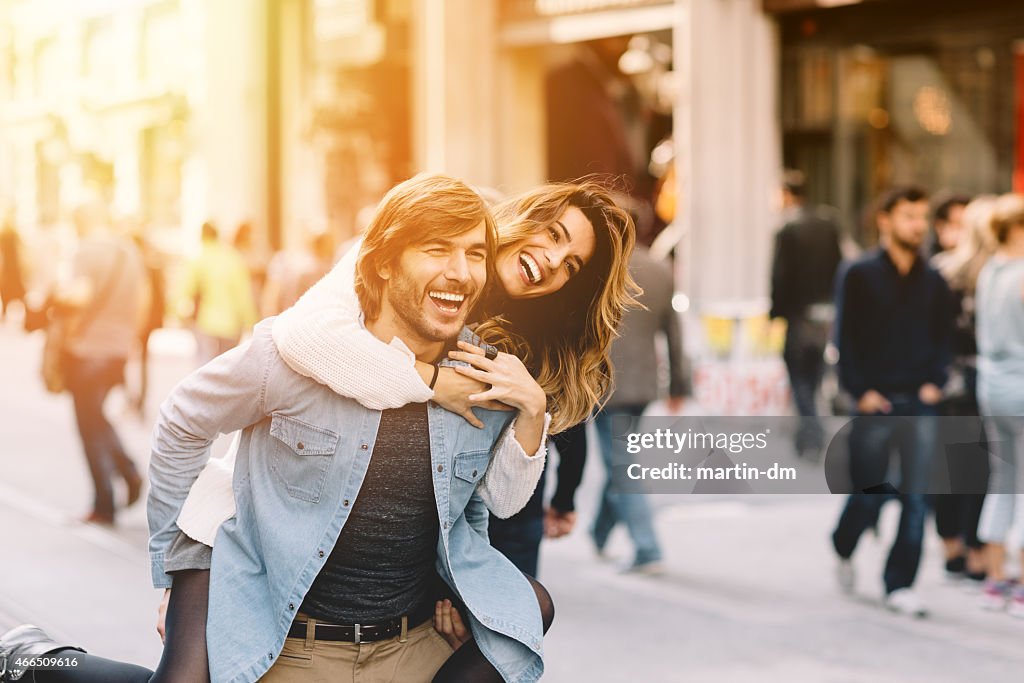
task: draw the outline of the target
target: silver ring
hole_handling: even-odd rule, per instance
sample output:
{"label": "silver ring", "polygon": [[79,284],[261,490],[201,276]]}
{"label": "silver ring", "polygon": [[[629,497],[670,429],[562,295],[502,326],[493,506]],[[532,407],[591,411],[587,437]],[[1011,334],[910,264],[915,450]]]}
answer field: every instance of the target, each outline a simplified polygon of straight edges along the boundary
{"label": "silver ring", "polygon": [[484,356],[489,360],[493,360],[497,357],[498,353],[497,349],[491,346],[486,346]]}

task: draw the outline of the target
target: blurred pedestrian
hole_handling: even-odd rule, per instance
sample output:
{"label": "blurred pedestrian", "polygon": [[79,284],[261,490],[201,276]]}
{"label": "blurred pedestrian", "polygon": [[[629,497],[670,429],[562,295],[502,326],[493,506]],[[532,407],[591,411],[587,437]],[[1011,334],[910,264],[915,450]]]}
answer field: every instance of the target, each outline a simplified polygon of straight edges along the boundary
{"label": "blurred pedestrian", "polygon": [[[653,183],[644,166],[646,152],[641,99],[634,85],[620,70],[618,64],[629,45],[629,35],[602,38],[578,44],[568,60],[555,66],[547,73],[545,81],[547,136],[547,176],[550,181],[569,182],[590,175],[609,177],[621,182],[625,193],[617,193],[615,200],[633,216],[639,237],[650,227],[653,210],[651,206]],[[574,496],[583,474],[588,447],[586,423],[579,423],[552,436],[551,440],[559,454],[556,490],[548,506],[543,504],[546,470],[534,496],[523,511],[507,520],[492,519],[491,541],[528,574],[537,572],[539,546],[543,537],[558,538],[568,534],[575,526]]]}
{"label": "blurred pedestrian", "polygon": [[933,256],[943,253],[950,253],[956,249],[963,233],[963,214],[965,207],[972,201],[968,195],[947,192],[936,198],[935,207],[933,215],[933,230],[930,237],[931,241],[929,253]]}
{"label": "blurred pedestrian", "polygon": [[24,305],[24,299],[26,292],[23,270],[21,240],[13,225],[13,221],[8,217],[0,228],[0,320],[5,320],[8,308],[11,303],[17,301]]}
{"label": "blurred pedestrian", "polygon": [[104,414],[103,405],[111,389],[122,383],[126,361],[134,353],[139,329],[146,312],[146,283],[141,259],[132,242],[111,234],[105,207],[97,202],[79,207],[73,216],[79,240],[73,259],[70,279],[58,284],[55,298],[60,308],[73,311],[65,341],[63,366],[66,386],[72,395],[77,425],[95,489],[93,509],[82,521],[109,525],[114,523],[116,508],[111,476],[115,470],[127,486],[126,505],[132,505],[140,496],[142,480],[132,460],[127,454],[117,433]]}
{"label": "blurred pedestrian", "polygon": [[601,454],[606,470],[606,479],[591,533],[596,549],[602,554],[611,533],[620,522],[624,523],[634,546],[635,554],[628,571],[646,574],[662,573],[662,551],[654,528],[652,513],[645,494],[621,492],[612,477],[614,457],[612,422],[617,417],[639,420],[651,402],[658,399],[658,365],[656,339],[664,335],[668,351],[668,410],[674,414],[681,410],[684,397],[689,394],[689,374],[683,349],[680,324],[672,304],[674,289],[672,272],[667,262],[653,260],[644,246],[637,246],[630,259],[630,272],[644,292],[638,299],[645,307],[626,311],[619,329],[619,337],[613,342],[611,350],[615,379],[613,392],[595,419]]}
{"label": "blurred pedestrian", "polygon": [[138,231],[131,236],[143,260],[149,296],[146,317],[139,332],[139,372],[138,385],[132,398],[132,406],[140,416],[144,415],[149,383],[149,340],[154,331],[163,327],[166,310],[166,289],[165,270],[162,256],[147,237],[142,232]]}
{"label": "blurred pedestrian", "polygon": [[253,302],[260,302],[265,284],[270,257],[264,243],[258,239],[253,224],[249,221],[243,221],[238,226],[231,241],[231,245],[241,256],[248,270]]}
{"label": "blurred pedestrian", "polygon": [[262,317],[276,315],[293,305],[308,289],[330,271],[335,261],[335,241],[329,233],[321,232],[310,237],[301,251],[280,251],[272,257],[267,268],[267,276],[263,289],[260,310]]}
{"label": "blurred pedestrian", "polygon": [[190,303],[195,324],[200,363],[205,363],[237,345],[242,335],[254,325],[258,318],[252,292],[249,271],[241,255],[235,248],[220,242],[218,232],[212,222],[203,223],[201,253],[187,267],[182,290],[182,307],[186,309]]}
{"label": "blurred pedestrian", "polygon": [[[883,573],[886,605],[894,611],[921,617],[928,613],[913,588],[920,560],[927,507],[925,495],[936,438],[937,403],[941,400],[951,358],[952,307],[949,289],[941,275],[927,264],[921,249],[928,230],[928,205],[926,192],[912,186],[892,190],[882,197],[876,217],[883,245],[852,264],[842,276],[838,296],[839,381],[857,402],[857,415],[849,436],[850,466],[853,489],[833,535],[834,547],[839,556],[838,577],[842,589],[852,591],[855,577],[850,559],[863,532],[877,519],[879,507],[895,495],[903,506],[899,527]],[[889,482],[891,448],[899,449],[900,481]]]}
{"label": "blurred pedestrian", "polygon": [[995,202],[991,224],[998,246],[996,253],[982,271],[977,286],[978,394],[982,412],[989,430],[989,441],[993,448],[992,475],[980,522],[979,536],[987,543],[986,554],[988,577],[984,595],[985,605],[994,609],[1008,609],[1013,616],[1024,618],[1024,585],[1018,583],[1015,588],[1007,578],[1005,567],[1005,547],[1011,528],[1016,528],[1024,568],[1024,418],[1024,271],[1024,195],[1008,193]]}
{"label": "blurred pedestrian", "polygon": [[[995,250],[995,240],[991,233],[990,222],[995,196],[982,196],[968,203],[959,220],[962,227],[955,246],[932,257],[931,263],[946,279],[953,297],[954,330],[952,338],[953,360],[943,399],[939,407],[941,416],[958,418],[939,422],[940,443],[947,444],[957,443],[975,417],[977,424],[969,428],[972,434],[984,434],[977,398],[977,357],[975,304],[977,279],[981,269]],[[989,463],[987,457],[976,457],[969,460],[967,473],[950,469],[950,482],[954,490],[961,482],[968,487],[982,486],[982,490],[933,496],[936,526],[944,545],[946,574],[951,579],[966,578],[979,583],[985,579],[984,545],[978,536],[978,525],[985,496],[984,487],[989,475]],[[936,226],[939,226],[940,216],[949,199],[936,212]],[[944,234],[939,227],[939,238]]]}
{"label": "blurred pedestrian", "polygon": [[806,205],[804,176],[800,171],[789,170],[784,173],[781,200],[785,224],[776,235],[772,268],[772,307],[769,316],[785,318],[787,324],[783,358],[787,368],[794,401],[800,420],[794,439],[796,454],[817,459],[824,444],[824,433],[818,417],[817,402],[825,366],[824,355],[834,317],[833,292],[836,271],[842,258],[839,227],[829,215]]}

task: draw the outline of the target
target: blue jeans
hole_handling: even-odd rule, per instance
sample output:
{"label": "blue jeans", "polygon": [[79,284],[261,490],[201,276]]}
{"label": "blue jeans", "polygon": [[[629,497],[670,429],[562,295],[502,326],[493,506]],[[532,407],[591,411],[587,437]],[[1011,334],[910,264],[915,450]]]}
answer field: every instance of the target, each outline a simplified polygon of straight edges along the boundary
{"label": "blue jeans", "polygon": [[132,460],[128,457],[116,432],[103,413],[103,405],[110,390],[122,382],[125,360],[121,358],[82,358],[68,356],[65,363],[67,388],[72,395],[77,425],[95,491],[93,512],[99,515],[112,518],[115,510],[111,477],[114,471],[127,480],[138,479],[138,473]]}
{"label": "blue jeans", "polygon": [[799,427],[795,436],[795,446],[798,452],[810,449],[820,449],[824,443],[824,432],[818,417],[816,402],[825,368],[824,353],[827,344],[829,325],[797,317],[788,318],[783,357],[788,373],[795,406],[801,418]]}
{"label": "blue jeans", "polygon": [[[924,528],[928,507],[925,495],[937,434],[936,407],[923,404],[914,396],[888,396],[894,407],[890,417],[860,416],[854,421],[850,437],[850,471],[855,493],[850,496],[833,535],[834,547],[841,558],[850,558],[863,532],[877,522],[880,508],[888,500],[895,498],[901,502],[902,510],[897,536],[890,550],[883,577],[887,593],[912,586],[916,577],[922,549]],[[894,446],[900,454],[900,479],[896,483],[889,481],[891,451]]]}
{"label": "blue jeans", "polygon": [[616,416],[628,416],[638,419],[643,414],[646,404],[605,409],[596,415],[595,422],[602,459],[606,468],[607,479],[603,489],[599,507],[591,532],[596,545],[600,550],[604,547],[612,530],[620,521],[625,524],[636,551],[634,564],[638,565],[660,560],[662,555],[653,524],[652,514],[644,493],[623,493],[616,490],[611,476],[613,464],[613,447],[612,418]]}

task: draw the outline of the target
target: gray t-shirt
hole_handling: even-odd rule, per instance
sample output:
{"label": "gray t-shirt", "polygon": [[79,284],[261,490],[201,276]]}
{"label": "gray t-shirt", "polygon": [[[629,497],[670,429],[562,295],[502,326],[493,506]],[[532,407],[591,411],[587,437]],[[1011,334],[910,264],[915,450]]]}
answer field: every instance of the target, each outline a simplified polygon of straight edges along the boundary
{"label": "gray t-shirt", "polygon": [[429,428],[425,402],[382,412],[376,441],[365,478],[351,512],[330,556],[305,597],[301,611],[319,620],[342,624],[373,623],[420,611],[433,602],[434,570],[439,524],[431,471]]}
{"label": "gray t-shirt", "polygon": [[135,247],[130,242],[112,237],[97,237],[83,238],[75,254],[73,268],[75,279],[88,279],[93,299],[83,310],[84,319],[69,342],[68,349],[73,355],[83,358],[126,358],[130,356],[137,342],[141,311],[145,304],[145,280],[143,263]]}

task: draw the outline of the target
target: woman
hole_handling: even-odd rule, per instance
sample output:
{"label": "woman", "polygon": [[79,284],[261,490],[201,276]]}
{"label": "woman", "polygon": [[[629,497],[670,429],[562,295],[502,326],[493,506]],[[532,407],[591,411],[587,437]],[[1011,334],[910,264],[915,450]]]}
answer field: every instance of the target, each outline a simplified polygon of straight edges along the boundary
{"label": "woman", "polygon": [[[953,345],[954,359],[942,404],[942,415],[964,419],[940,423],[939,431],[963,429],[970,423],[975,434],[982,431],[981,420],[974,428],[972,419],[979,415],[977,399],[976,289],[979,273],[996,249],[996,243],[989,227],[996,196],[982,195],[970,201],[963,210],[959,222],[963,227],[955,247],[932,256],[931,263],[945,278],[953,295],[956,311]],[[952,579],[966,578],[979,584],[985,579],[984,545],[977,536],[978,525],[985,497],[984,493],[938,495],[933,497],[936,527],[944,545],[946,574]],[[988,478],[988,461],[981,463],[979,475]],[[953,434],[941,436],[943,442],[950,442]]]}
{"label": "woman", "polygon": [[[483,320],[475,331],[485,340],[524,354],[525,364],[510,353],[499,354],[493,367],[483,362],[483,350],[466,346],[451,355],[475,367],[437,370],[435,391],[428,386],[436,371],[432,365],[411,366],[408,356],[379,341],[362,328],[352,290],[355,249],[326,277],[274,323],[274,338],[281,356],[296,370],[371,408],[386,409],[431,399],[477,423],[470,407],[504,399],[533,374],[548,398],[552,432],[584,420],[608,390],[610,372],[608,349],[625,306],[631,304],[636,287],[626,268],[634,240],[633,223],[598,184],[545,185],[497,207],[499,243],[489,290],[470,319]],[[181,535],[166,560],[178,569],[167,612],[167,643],[157,679],[193,680],[202,676],[206,662],[204,636],[208,556]],[[193,488],[189,501],[222,501],[214,515],[186,503],[178,524],[195,537],[204,537],[231,513],[230,470],[217,463],[210,465]],[[474,644],[461,647],[438,673],[436,680],[502,680]],[[458,614],[446,600],[438,604],[435,624],[456,648],[466,636]],[[492,510],[501,504],[502,485],[515,477],[503,475],[502,468],[516,465],[496,459],[484,478]],[[119,664],[90,657],[96,672],[111,677]],[[548,625],[551,609],[546,592],[534,581],[534,586]],[[534,485],[544,458],[534,457],[530,469]],[[59,680],[92,681],[80,666],[74,677]],[[204,481],[220,481],[210,488],[222,494],[204,493]],[[148,680],[136,671],[123,680]],[[524,496],[515,502],[521,507],[532,492],[532,484]],[[510,505],[506,515],[519,508]]]}
{"label": "woman", "polygon": [[1005,547],[1011,527],[1024,533],[1024,488],[1022,484],[1021,469],[1024,411],[1024,195],[1008,194],[1000,197],[995,205],[990,225],[999,247],[979,276],[977,292],[978,394],[982,414],[986,419],[989,440],[995,451],[991,459],[991,478],[980,521],[979,536],[986,544],[987,579],[982,606],[996,610],[1006,609],[1013,615],[1024,619],[1024,587],[1007,580],[1005,566]]}

